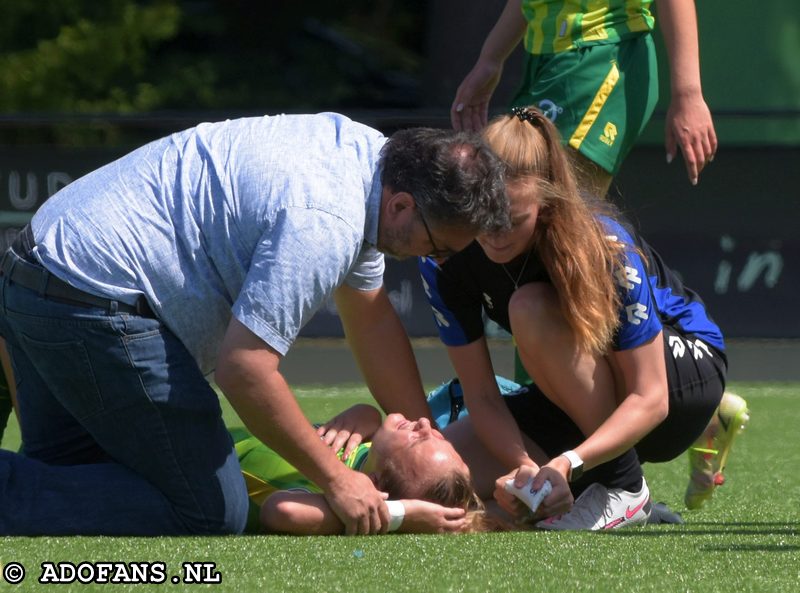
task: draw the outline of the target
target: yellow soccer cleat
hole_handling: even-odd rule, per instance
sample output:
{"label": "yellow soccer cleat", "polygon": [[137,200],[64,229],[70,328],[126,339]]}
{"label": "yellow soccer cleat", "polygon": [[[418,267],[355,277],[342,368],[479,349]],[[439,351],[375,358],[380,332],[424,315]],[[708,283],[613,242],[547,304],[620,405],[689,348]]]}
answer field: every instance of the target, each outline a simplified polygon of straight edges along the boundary
{"label": "yellow soccer cleat", "polygon": [[732,393],[725,392],[715,415],[699,441],[688,452],[690,471],[690,478],[685,495],[685,503],[688,509],[695,510],[701,508],[713,495],[715,488],[724,484],[725,479],[723,473],[733,442],[738,434],[743,431],[750,419],[749,411],[746,401],[741,397]]}

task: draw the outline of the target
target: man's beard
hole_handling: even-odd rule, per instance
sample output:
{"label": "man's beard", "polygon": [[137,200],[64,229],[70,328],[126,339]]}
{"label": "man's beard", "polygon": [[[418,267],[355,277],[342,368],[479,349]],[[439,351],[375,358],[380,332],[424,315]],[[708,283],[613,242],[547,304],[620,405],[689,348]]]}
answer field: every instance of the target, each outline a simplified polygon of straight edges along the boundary
{"label": "man's beard", "polygon": [[377,243],[377,249],[386,255],[397,260],[404,260],[413,255],[409,253],[409,243],[408,239],[412,225],[409,224],[400,229],[384,229],[382,233],[379,230],[379,235]]}

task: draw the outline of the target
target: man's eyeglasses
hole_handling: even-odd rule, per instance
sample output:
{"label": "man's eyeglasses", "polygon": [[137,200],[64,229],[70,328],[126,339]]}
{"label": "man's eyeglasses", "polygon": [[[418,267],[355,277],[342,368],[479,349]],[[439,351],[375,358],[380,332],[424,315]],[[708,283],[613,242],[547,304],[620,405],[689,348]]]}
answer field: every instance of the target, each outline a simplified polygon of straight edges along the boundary
{"label": "man's eyeglasses", "polygon": [[425,257],[436,259],[443,259],[451,256],[455,253],[449,249],[442,249],[438,248],[434,240],[429,226],[424,215],[423,214],[421,209],[417,208],[417,211],[427,234],[432,247],[433,247],[432,251],[425,255]]}

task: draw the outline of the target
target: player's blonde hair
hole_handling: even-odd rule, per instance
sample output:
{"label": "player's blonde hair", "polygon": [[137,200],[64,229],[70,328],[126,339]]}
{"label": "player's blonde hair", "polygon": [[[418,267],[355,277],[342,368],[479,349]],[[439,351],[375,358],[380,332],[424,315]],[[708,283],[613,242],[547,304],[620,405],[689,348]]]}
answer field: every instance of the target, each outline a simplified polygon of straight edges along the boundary
{"label": "player's blonde hair", "polygon": [[450,472],[439,476],[432,482],[425,484],[421,493],[412,489],[411,485],[418,485],[401,471],[399,466],[387,460],[378,480],[378,487],[389,494],[390,499],[412,498],[429,501],[447,507],[464,509],[467,513],[467,526],[464,532],[479,532],[495,530],[496,525],[487,518],[482,501],[475,492],[468,469],[454,467]]}
{"label": "player's blonde hair", "polygon": [[484,139],[506,164],[506,182],[531,190],[539,206],[533,248],[543,263],[558,295],[561,309],[575,336],[578,346],[584,351],[599,354],[607,350],[619,323],[618,314],[620,299],[614,281],[614,273],[621,264],[621,245],[607,239],[606,233],[596,215],[604,210],[612,211],[598,200],[580,195],[570,159],[561,144],[558,130],[539,110],[529,107],[515,109],[513,114],[500,116],[492,120],[483,132]]}

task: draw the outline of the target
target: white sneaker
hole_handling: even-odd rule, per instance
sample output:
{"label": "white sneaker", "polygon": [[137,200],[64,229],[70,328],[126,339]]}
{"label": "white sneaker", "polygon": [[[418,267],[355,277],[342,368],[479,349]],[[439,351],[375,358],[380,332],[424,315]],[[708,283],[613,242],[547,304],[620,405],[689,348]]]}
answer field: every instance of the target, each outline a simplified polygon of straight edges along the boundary
{"label": "white sneaker", "polygon": [[609,489],[598,483],[591,484],[575,501],[572,509],[567,513],[551,517],[537,523],[536,528],[548,530],[593,530],[612,529],[646,524],[652,509],[648,487],[643,479],[642,488],[637,492],[631,492],[616,488]]}

